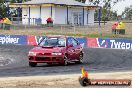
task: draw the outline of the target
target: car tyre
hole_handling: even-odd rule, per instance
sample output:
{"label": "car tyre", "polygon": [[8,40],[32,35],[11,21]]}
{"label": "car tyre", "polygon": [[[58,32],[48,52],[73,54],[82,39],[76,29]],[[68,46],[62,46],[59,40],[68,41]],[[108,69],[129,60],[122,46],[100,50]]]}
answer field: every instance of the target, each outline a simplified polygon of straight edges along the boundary
{"label": "car tyre", "polygon": [[83,53],[80,53],[79,60],[77,63],[82,64],[83,62]]}
{"label": "car tyre", "polygon": [[47,63],[48,65],[52,65],[54,63]]}
{"label": "car tyre", "polygon": [[62,65],[67,66],[68,64],[68,58],[65,54],[64,59],[64,64]]}
{"label": "car tyre", "polygon": [[29,66],[32,67],[36,67],[37,63],[33,62],[29,62]]}

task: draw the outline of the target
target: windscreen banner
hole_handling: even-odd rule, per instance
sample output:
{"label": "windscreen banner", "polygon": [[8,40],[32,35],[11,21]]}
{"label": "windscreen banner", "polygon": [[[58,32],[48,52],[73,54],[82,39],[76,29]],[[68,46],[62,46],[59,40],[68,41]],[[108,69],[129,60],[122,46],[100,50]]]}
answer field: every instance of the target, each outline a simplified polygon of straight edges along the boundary
{"label": "windscreen banner", "polygon": [[132,39],[121,39],[107,38],[88,38],[87,41],[88,41],[87,44],[88,47],[91,47],[94,48],[92,47],[97,48],[106,48],[119,49],[132,49]]}
{"label": "windscreen banner", "polygon": [[21,35],[0,35],[0,44],[11,44],[22,45],[26,45],[27,43],[26,38],[27,40],[27,36]]}

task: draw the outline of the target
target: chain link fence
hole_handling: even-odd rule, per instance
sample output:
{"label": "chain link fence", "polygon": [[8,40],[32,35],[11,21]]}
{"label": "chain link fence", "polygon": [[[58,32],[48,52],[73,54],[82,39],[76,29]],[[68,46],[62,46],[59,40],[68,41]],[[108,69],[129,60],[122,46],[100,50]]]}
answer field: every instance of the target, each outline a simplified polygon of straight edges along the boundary
{"label": "chain link fence", "polygon": [[[95,35],[100,33],[105,35],[109,35],[112,34],[112,24],[116,21],[111,21],[103,22],[102,20],[101,25],[99,29],[99,25],[97,20],[94,24],[89,24],[84,26],[78,25],[58,25],[56,24],[52,26],[54,27],[50,27],[46,25],[48,24],[41,24],[40,20],[38,19],[32,18],[32,21],[29,21],[32,23],[28,24],[24,24],[22,23],[22,19],[26,19],[24,18],[10,18],[10,20],[11,20],[13,24],[11,26],[11,30],[24,30],[22,31],[26,30],[25,31],[27,30],[32,32],[38,30],[37,34],[40,30],[40,32],[53,34],[62,34],[81,35],[95,34]],[[132,23],[132,20],[128,20],[130,21],[124,21],[126,25],[126,35],[131,35],[132,33],[131,27]],[[29,20],[28,18],[27,20]]]}

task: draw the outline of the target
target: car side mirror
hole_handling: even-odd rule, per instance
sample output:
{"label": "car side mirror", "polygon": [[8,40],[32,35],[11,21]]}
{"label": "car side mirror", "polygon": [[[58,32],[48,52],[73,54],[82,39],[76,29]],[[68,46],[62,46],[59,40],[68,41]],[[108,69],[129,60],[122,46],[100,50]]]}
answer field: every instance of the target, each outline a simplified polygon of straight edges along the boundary
{"label": "car side mirror", "polygon": [[71,45],[68,45],[68,48],[73,47],[73,44],[69,44]]}

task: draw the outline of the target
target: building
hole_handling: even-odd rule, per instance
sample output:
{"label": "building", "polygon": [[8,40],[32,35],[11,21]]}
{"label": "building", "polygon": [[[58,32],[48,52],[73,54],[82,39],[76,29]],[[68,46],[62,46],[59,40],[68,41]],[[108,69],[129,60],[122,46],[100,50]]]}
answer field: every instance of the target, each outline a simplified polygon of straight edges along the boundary
{"label": "building", "polygon": [[49,17],[53,19],[53,24],[65,24],[80,25],[84,25],[93,24],[94,22],[94,14],[95,10],[97,7],[98,6],[83,4],[85,3],[78,2],[74,0],[30,0],[32,1],[28,1],[23,3],[18,3],[10,4],[9,6],[14,8],[15,7],[20,8],[18,7],[22,8],[22,23],[25,24],[35,24],[39,22],[43,24],[45,24],[48,22],[46,21]]}

